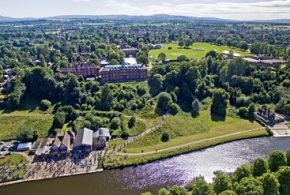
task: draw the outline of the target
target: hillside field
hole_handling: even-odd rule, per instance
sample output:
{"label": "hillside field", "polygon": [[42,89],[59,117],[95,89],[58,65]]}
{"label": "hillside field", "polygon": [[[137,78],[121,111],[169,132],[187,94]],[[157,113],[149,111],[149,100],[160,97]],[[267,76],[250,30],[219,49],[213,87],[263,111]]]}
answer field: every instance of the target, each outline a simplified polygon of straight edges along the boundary
{"label": "hillside field", "polygon": [[[203,58],[209,51],[214,50],[218,52],[219,53],[221,53],[226,50],[228,51],[232,51],[239,54],[246,56],[252,55],[247,51],[243,51],[237,48],[231,48],[227,46],[222,46],[214,45],[209,43],[205,43],[197,42],[198,43],[193,43],[193,44],[190,48],[186,49],[182,48],[177,44],[172,43],[163,45],[163,48],[154,50],[150,50],[149,55],[153,57],[153,59],[157,59],[159,54],[163,52],[167,55],[167,59],[173,60],[177,59],[178,56],[185,55],[189,58],[191,59],[195,59],[199,60]],[[171,49],[168,48],[172,47],[171,48]]]}

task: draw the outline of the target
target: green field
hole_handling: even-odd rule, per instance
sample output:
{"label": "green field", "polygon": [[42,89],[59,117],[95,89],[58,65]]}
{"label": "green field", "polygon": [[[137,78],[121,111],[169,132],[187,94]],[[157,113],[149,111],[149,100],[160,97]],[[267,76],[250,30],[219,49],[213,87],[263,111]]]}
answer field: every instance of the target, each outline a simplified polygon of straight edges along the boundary
{"label": "green field", "polygon": [[[156,131],[127,146],[125,149],[128,153],[143,152],[162,149],[187,143],[191,141],[199,140],[228,134],[243,131],[259,128],[261,127],[258,123],[238,118],[234,118],[228,116],[225,121],[212,121],[210,115],[209,111],[203,111],[199,117],[193,119],[190,115],[184,114],[180,114],[176,116],[169,116],[163,126]],[[160,140],[163,132],[168,132],[170,136],[170,140],[167,142],[163,142]]]}
{"label": "green field", "polygon": [[30,128],[38,132],[39,137],[46,137],[49,133],[49,131],[52,126],[53,120],[53,116],[51,113],[51,109],[45,112],[40,110],[38,106],[38,101],[36,100],[28,99],[24,101],[23,105],[17,109],[8,109],[0,110],[0,140],[6,140],[15,139],[18,132],[22,129],[26,128]]}
{"label": "green field", "polygon": [[[223,143],[234,140],[267,135],[266,129],[257,123],[242,119],[228,116],[225,121],[212,121],[208,111],[202,111],[200,115],[196,118],[192,118],[189,114],[179,114],[176,116],[169,116],[161,127],[157,130],[126,146],[123,150],[124,155],[117,155],[108,157],[104,162],[104,166],[109,168],[144,163],[154,160],[186,152],[204,148],[210,146]],[[166,131],[170,134],[170,140],[167,142],[162,142],[161,139],[162,133]]]}
{"label": "green field", "polygon": [[[231,48],[227,46],[221,46],[215,45],[208,43],[202,43],[198,42],[193,44],[190,48],[186,49],[182,48],[176,44],[170,43],[172,44],[165,44],[164,43],[163,48],[155,50],[150,50],[149,55],[153,57],[153,59],[157,59],[159,54],[163,52],[167,55],[167,59],[173,60],[177,59],[178,56],[185,55],[189,58],[191,59],[195,59],[199,60],[203,58],[206,54],[207,53],[212,50],[216,50],[219,54],[226,50],[228,51],[232,51],[239,54],[246,56],[252,55],[249,52],[240,50],[241,49],[235,48]],[[173,49],[168,49],[170,47]]]}

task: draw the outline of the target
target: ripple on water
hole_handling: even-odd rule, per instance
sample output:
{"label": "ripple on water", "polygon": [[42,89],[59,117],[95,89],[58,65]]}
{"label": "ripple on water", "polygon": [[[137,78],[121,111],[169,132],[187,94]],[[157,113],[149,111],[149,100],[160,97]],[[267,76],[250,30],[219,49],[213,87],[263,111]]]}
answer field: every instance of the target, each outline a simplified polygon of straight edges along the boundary
{"label": "ripple on water", "polygon": [[135,167],[126,168],[119,172],[119,177],[127,188],[142,189],[152,186],[170,186],[174,184],[183,185],[187,183],[197,176],[204,176],[207,181],[211,182],[215,171],[220,170],[228,172],[232,172],[240,165],[251,163],[256,157],[267,157],[272,150],[287,150],[290,146],[290,138],[259,138],[237,141],[213,147],[190,153],[143,165]]}

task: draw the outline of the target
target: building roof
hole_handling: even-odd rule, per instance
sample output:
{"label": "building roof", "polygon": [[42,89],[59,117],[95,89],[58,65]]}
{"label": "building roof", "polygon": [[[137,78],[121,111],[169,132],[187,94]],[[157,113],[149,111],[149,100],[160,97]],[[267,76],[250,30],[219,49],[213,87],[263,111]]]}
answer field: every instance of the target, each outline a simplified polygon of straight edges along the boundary
{"label": "building roof", "polygon": [[131,65],[107,65],[101,68],[100,70],[101,72],[104,71],[110,71],[117,70],[115,71],[124,70],[133,70],[142,69],[146,69],[146,67],[145,67],[141,64],[135,64]]}
{"label": "building roof", "polygon": [[108,128],[99,128],[98,131],[97,130],[94,134],[94,138],[99,137],[109,137],[110,138],[111,137],[110,132]]}
{"label": "building roof", "polygon": [[64,145],[68,148],[70,148],[71,142],[70,143],[71,138],[69,134],[69,133],[66,132],[63,138],[62,143]]}
{"label": "building roof", "polygon": [[87,129],[89,128],[85,128],[80,130],[77,132],[76,138],[74,143],[74,147],[77,147],[83,145],[87,145],[92,146],[93,138],[93,130]]}
{"label": "building roof", "polygon": [[266,59],[264,60],[252,58],[242,58],[245,60],[249,62],[250,63],[258,63],[273,64],[278,64],[276,63],[280,64],[278,63],[282,64],[287,62],[285,60],[275,59]]}
{"label": "building roof", "polygon": [[17,149],[18,150],[30,150],[32,146],[32,143],[30,142],[26,142],[28,143],[22,143],[18,144]]}
{"label": "building roof", "polygon": [[54,141],[53,146],[58,147],[56,148],[60,147],[61,143],[61,141],[59,137],[57,135]]}

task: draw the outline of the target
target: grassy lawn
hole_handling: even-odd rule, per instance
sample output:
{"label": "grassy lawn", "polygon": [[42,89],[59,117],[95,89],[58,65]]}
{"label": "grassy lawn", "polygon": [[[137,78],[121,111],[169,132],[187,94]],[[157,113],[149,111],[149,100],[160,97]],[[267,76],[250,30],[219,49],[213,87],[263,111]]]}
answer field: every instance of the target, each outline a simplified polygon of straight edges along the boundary
{"label": "grassy lawn", "polygon": [[50,114],[50,110],[44,112],[39,109],[36,103],[32,100],[29,100],[23,104],[24,106],[16,110],[10,110],[6,109],[4,110],[0,110],[0,140],[4,140],[15,139],[18,131],[24,128],[31,128],[38,132],[39,137],[45,137],[47,136],[52,125],[53,120],[53,116]]}
{"label": "grassy lawn", "polygon": [[[155,160],[160,159],[179,154],[200,149],[235,140],[268,135],[265,128],[261,127],[258,123],[238,118],[228,117],[227,116],[226,121],[212,121],[208,111],[203,111],[199,117],[193,119],[190,115],[184,114],[180,114],[176,116],[169,116],[161,128],[150,134],[126,146],[123,152],[132,154],[142,154],[136,156],[124,155],[117,155],[106,157],[104,164],[104,168],[111,168],[146,163]],[[161,136],[164,131],[168,132],[170,135],[170,141],[164,143],[160,140]],[[166,151],[167,147],[172,149]],[[143,154],[141,153],[149,152],[149,154]],[[177,147],[181,145],[183,147]]]}
{"label": "grassy lawn", "polygon": [[[206,54],[208,52],[212,50],[216,50],[219,54],[226,50],[229,51],[234,51],[232,52],[238,53],[242,55],[247,56],[252,55],[248,52],[246,52],[241,50],[237,48],[231,48],[227,46],[221,46],[215,45],[208,43],[202,43],[198,42],[193,44],[190,48],[186,49],[181,49],[179,45],[177,44],[165,44],[164,43],[163,48],[155,50],[150,50],[149,55],[156,59],[161,52],[163,52],[167,55],[167,59],[173,60],[177,59],[178,56],[185,55],[189,58],[192,59],[202,59]],[[171,47],[172,49],[170,50],[167,48]]]}
{"label": "grassy lawn", "polygon": [[8,181],[18,179],[20,179],[24,177],[26,173],[26,166],[27,160],[22,155],[18,154],[13,154],[11,155],[6,157],[2,159],[0,159],[0,167],[4,167],[8,168],[6,171],[0,174],[0,180],[3,181]]}
{"label": "grassy lawn", "polygon": [[[228,116],[225,121],[212,121],[210,115],[209,111],[203,111],[197,118],[193,118],[189,115],[185,114],[180,114],[176,116],[169,116],[163,126],[156,131],[142,138],[135,142],[128,145],[125,149],[126,152],[131,153],[137,153],[149,151],[157,150],[180,145],[190,142],[198,140],[230,134],[232,133],[245,131],[262,127],[258,123],[238,118],[234,118]],[[163,132],[168,132],[170,136],[170,140],[167,142],[162,142],[160,139]],[[261,133],[265,133],[267,131],[260,130]]]}

